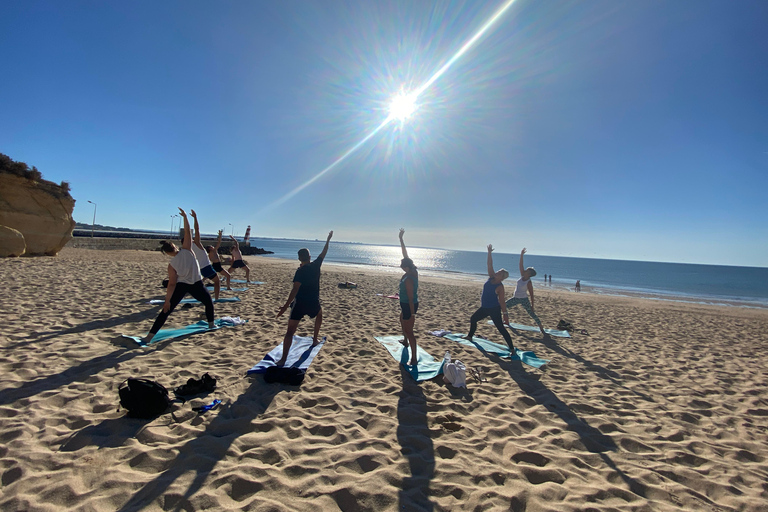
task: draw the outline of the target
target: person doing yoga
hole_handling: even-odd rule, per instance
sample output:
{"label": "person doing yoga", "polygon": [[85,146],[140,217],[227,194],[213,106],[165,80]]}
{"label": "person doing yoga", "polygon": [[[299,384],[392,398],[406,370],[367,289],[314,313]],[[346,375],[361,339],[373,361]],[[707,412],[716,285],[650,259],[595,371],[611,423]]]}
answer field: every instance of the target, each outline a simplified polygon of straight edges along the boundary
{"label": "person doing yoga", "polygon": [[200,240],[200,231],[197,216],[195,211],[192,209],[190,213],[194,220],[194,237],[191,249],[197,260],[200,268],[200,272],[203,277],[204,278],[212,280],[214,284],[214,296],[217,301],[219,299],[220,287],[220,280],[209,259],[209,257]]}
{"label": "person doing yoga", "polygon": [[158,316],[144,341],[148,344],[164,324],[171,313],[187,293],[205,305],[206,318],[210,328],[214,328],[214,305],[209,293],[203,284],[198,262],[191,250],[192,240],[189,222],[185,211],[179,207],[180,214],[184,222],[184,234],[182,242],[182,248],[178,249],[173,243],[166,241],[162,243],[161,251],[172,258],[167,268],[169,280],[164,304]]}
{"label": "person doing yoga", "polygon": [[[520,255],[519,265],[519,269],[521,277],[517,281],[515,290],[512,298],[505,301],[508,308],[518,304],[522,305],[527,312],[537,324],[542,334],[546,336],[542,323],[534,311],[534,295],[533,286],[530,279],[536,275],[536,270],[532,267],[524,268],[523,258],[528,249],[523,248]],[[528,297],[530,294],[530,300]]]}
{"label": "person doing yoga", "polygon": [[481,307],[471,316],[470,321],[471,326],[468,334],[465,338],[471,341],[477,327],[479,321],[489,316],[509,347],[510,352],[514,354],[514,348],[511,337],[504,324],[509,322],[504,287],[502,283],[509,275],[509,272],[503,268],[497,271],[493,270],[492,245],[487,245],[487,270],[489,277],[484,285],[481,297]]}
{"label": "person doing yoga", "polygon": [[417,365],[417,344],[414,332],[415,318],[418,308],[418,270],[413,261],[409,258],[403,238],[405,229],[401,228],[399,232],[399,238],[403,257],[400,266],[405,273],[400,280],[399,289],[399,295],[401,311],[400,318],[401,327],[404,337],[402,344],[407,347],[410,346],[410,360],[408,364],[412,366]]}
{"label": "person doing yoga", "polygon": [[226,278],[227,290],[231,290],[231,275],[225,270],[224,270],[218,253],[222,239],[223,230],[219,230],[216,246],[206,246],[206,250],[213,269],[218,273],[222,274]]}
{"label": "person doing yoga", "polygon": [[229,274],[231,275],[234,269],[240,268],[244,268],[246,273],[246,282],[250,284],[250,269],[243,259],[237,240],[231,235],[229,236],[234,243],[231,249],[232,259],[231,265],[228,270]]}
{"label": "person doing yoga", "polygon": [[277,315],[278,319],[290,306],[291,311],[286,332],[283,343],[283,355],[276,364],[279,368],[285,364],[292,342],[293,336],[301,319],[306,315],[315,319],[312,347],[317,345],[319,332],[322,322],[322,309],[319,298],[319,283],[322,263],[328,251],[330,241],[334,231],[330,231],[323,249],[319,256],[312,262],[308,248],[303,248],[298,251],[298,258],[301,263],[294,276],[292,289],[286,302],[279,310]]}

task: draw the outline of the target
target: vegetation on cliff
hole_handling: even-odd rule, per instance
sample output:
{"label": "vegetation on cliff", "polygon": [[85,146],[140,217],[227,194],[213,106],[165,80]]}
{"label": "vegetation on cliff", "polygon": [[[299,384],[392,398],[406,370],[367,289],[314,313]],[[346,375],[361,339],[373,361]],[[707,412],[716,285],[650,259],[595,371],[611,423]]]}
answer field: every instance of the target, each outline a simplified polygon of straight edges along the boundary
{"label": "vegetation on cliff", "polygon": [[58,198],[67,197],[71,198],[70,191],[70,184],[64,180],[58,185],[50,181],[44,180],[40,171],[34,165],[31,169],[26,163],[14,161],[7,155],[0,153],[0,173],[10,174],[25,178],[36,183],[39,188]]}

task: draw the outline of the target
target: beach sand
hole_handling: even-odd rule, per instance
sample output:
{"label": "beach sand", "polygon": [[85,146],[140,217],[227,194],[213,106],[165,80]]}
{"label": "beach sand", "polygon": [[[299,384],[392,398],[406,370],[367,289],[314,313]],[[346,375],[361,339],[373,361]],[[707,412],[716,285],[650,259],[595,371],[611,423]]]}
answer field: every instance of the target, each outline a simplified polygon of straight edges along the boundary
{"label": "beach sand", "polygon": [[[302,387],[266,384],[261,376],[246,377],[246,371],[282,340],[288,319],[274,316],[287,297],[297,262],[247,256],[253,279],[266,282],[237,294],[243,302],[217,305],[217,316],[241,316],[248,324],[138,348],[120,338],[120,334],[145,335],[160,308],[146,303],[165,294],[160,284],[169,260],[154,251],[65,249],[56,257],[0,259],[0,370],[0,511],[228,510],[285,511],[450,510],[577,511],[647,510],[768,511],[768,311],[537,290],[536,309],[548,328],[565,318],[590,334],[545,340],[537,333],[512,333],[515,345],[552,361],[539,371],[425,333],[433,329],[467,332],[469,315],[478,307],[482,283],[422,277],[416,329],[419,345],[440,360],[447,349],[468,366],[483,369],[487,383],[468,378],[468,389],[453,389],[438,379],[417,384],[372,337],[400,334],[397,302],[374,295],[395,293],[400,272],[324,265],[321,285],[326,343],[309,369]],[[128,418],[118,406],[118,386],[129,377],[151,377],[171,389],[207,372],[219,379],[215,392],[174,407],[175,412],[150,421]],[[203,307],[177,308],[165,327],[179,327],[202,319]],[[199,416],[191,407],[221,398],[221,408]],[[482,323],[477,333],[499,343],[503,340],[493,326]],[[521,307],[511,312],[511,322],[532,324]],[[304,318],[297,334],[311,334],[312,322]],[[339,281],[356,281],[358,289],[338,289]]]}

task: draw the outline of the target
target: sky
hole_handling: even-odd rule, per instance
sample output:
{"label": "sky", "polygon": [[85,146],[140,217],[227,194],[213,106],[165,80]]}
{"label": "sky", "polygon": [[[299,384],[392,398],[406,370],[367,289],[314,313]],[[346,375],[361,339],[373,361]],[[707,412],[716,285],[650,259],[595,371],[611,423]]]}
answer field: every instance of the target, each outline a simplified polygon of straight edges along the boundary
{"label": "sky", "polygon": [[[242,233],[251,224],[252,236],[322,239],[333,229],[335,240],[396,245],[400,226],[410,246],[483,251],[490,242],[498,252],[583,257],[768,267],[768,30],[768,2],[763,0],[631,1],[342,1],[126,1],[0,1],[0,106],[0,152],[38,168],[49,181],[69,181],[76,204],[73,215],[78,222],[95,223],[139,229],[170,230],[178,206],[197,211],[203,233]],[[393,97],[417,92],[415,113],[403,120],[389,116]]]}

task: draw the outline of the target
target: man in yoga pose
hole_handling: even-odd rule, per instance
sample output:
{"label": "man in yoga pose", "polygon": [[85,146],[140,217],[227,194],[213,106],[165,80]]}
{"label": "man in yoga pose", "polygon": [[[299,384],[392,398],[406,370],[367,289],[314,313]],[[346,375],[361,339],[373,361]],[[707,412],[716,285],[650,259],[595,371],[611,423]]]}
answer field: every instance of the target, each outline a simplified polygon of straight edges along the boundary
{"label": "man in yoga pose", "polygon": [[206,246],[206,250],[213,269],[218,273],[222,274],[226,278],[227,290],[231,290],[231,275],[227,271],[223,269],[218,252],[221,244],[223,230],[219,230],[216,246]]}
{"label": "man in yoga pose", "polygon": [[510,352],[514,354],[514,348],[511,337],[504,324],[509,322],[507,308],[505,301],[505,296],[504,287],[502,283],[509,275],[508,271],[502,268],[498,271],[494,271],[493,266],[492,252],[493,250],[492,245],[488,244],[487,269],[489,277],[484,285],[481,297],[481,307],[471,316],[470,321],[471,324],[469,332],[465,338],[471,341],[477,327],[479,321],[489,316],[509,347]]}
{"label": "man in yoga pose", "polygon": [[232,258],[231,265],[228,270],[229,274],[231,275],[234,269],[240,268],[244,268],[246,273],[246,282],[250,284],[250,269],[243,259],[239,247],[237,240],[230,234],[230,237],[234,243],[231,250]]}
{"label": "man in yoga pose", "polygon": [[[534,311],[534,295],[533,286],[530,279],[536,275],[536,270],[532,267],[524,268],[523,259],[527,249],[523,248],[520,255],[519,266],[521,277],[517,282],[513,297],[506,301],[507,308],[518,304],[522,305],[527,312],[534,320],[538,326],[542,334],[546,336],[546,334],[539,318]],[[527,296],[530,295],[530,300]]]}
{"label": "man in yoga pose", "polygon": [[329,244],[334,232],[330,231],[323,249],[319,256],[311,262],[309,250],[305,248],[298,250],[298,258],[301,263],[294,276],[292,289],[286,302],[279,310],[277,315],[278,319],[290,306],[291,311],[283,344],[283,355],[276,365],[281,368],[285,363],[292,343],[292,339],[300,321],[305,315],[315,319],[313,341],[312,347],[317,345],[319,332],[322,322],[322,309],[319,298],[319,283],[321,266],[329,248]]}
{"label": "man in yoga pose", "polygon": [[198,262],[191,250],[192,240],[189,222],[185,211],[179,207],[180,214],[184,222],[184,234],[182,242],[182,248],[178,249],[172,242],[163,241],[161,251],[165,254],[173,257],[167,268],[169,280],[167,288],[165,301],[161,311],[144,341],[145,343],[149,343],[164,324],[170,314],[188,292],[197,300],[204,304],[206,317],[210,328],[214,328],[214,305],[209,293],[203,284]]}
{"label": "man in yoga pose", "polygon": [[214,270],[207,253],[203,247],[200,240],[200,231],[197,216],[195,211],[191,210],[191,215],[194,220],[194,237],[191,249],[197,260],[200,268],[200,273],[204,278],[212,280],[214,284],[214,298],[218,301],[220,290],[220,280],[216,271]]}
{"label": "man in yoga pose", "polygon": [[417,341],[414,333],[415,317],[419,306],[418,299],[418,270],[413,261],[408,256],[407,250],[403,238],[405,229],[401,228],[399,232],[399,239],[403,258],[401,261],[401,268],[405,273],[400,280],[399,291],[399,297],[401,310],[400,319],[401,326],[404,337],[402,344],[407,347],[410,346],[410,360],[408,364],[411,366],[417,365]]}

